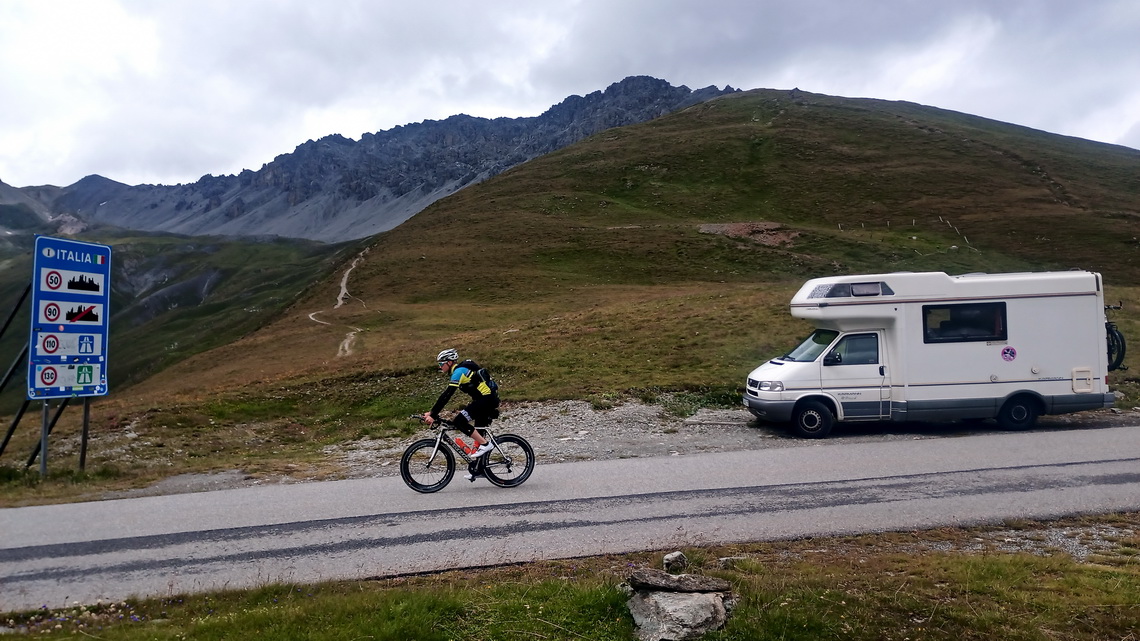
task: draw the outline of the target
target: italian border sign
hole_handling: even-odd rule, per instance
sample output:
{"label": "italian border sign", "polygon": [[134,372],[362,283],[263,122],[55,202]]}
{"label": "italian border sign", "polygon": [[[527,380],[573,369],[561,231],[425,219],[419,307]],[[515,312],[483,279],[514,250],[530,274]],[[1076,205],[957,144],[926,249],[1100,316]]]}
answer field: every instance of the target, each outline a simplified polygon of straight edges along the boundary
{"label": "italian border sign", "polygon": [[111,248],[104,245],[43,236],[35,238],[27,399],[41,399],[107,395],[107,357]]}

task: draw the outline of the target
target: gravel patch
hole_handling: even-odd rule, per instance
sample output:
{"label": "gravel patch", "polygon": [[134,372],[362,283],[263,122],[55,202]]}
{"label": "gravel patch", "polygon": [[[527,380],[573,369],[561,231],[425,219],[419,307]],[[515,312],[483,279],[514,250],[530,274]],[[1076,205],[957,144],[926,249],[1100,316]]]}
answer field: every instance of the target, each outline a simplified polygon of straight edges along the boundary
{"label": "gravel patch", "polygon": [[[495,433],[514,433],[525,437],[534,447],[538,463],[548,463],[683,455],[700,453],[816,446],[819,441],[794,437],[785,426],[767,424],[756,420],[746,409],[702,409],[690,417],[679,417],[668,413],[662,406],[629,401],[606,409],[597,409],[585,401],[570,400],[555,402],[504,404],[502,415],[493,425]],[[408,439],[364,439],[325,448],[324,453],[350,477],[396,475],[403,450],[413,441],[433,435],[431,430],[425,429]],[[922,439],[992,432],[997,428],[991,424],[839,424],[829,439],[847,442],[875,442]],[[1140,409],[1042,417],[1039,429],[1106,427],[1140,421]]]}
{"label": "gravel patch", "polygon": [[[599,410],[583,400],[558,402],[514,404],[503,408],[502,416],[492,425],[496,434],[513,433],[523,436],[534,446],[538,463],[548,463],[678,455],[697,453],[757,449],[772,445],[770,441],[780,439],[789,447],[793,440],[775,428],[756,426],[747,410],[701,410],[691,417],[683,418],[671,415],[658,406],[639,403],[622,403],[610,409]],[[409,439],[364,439],[325,448],[324,453],[342,467],[350,477],[398,474],[398,464],[403,451],[412,441],[433,435],[432,430],[423,430]]]}

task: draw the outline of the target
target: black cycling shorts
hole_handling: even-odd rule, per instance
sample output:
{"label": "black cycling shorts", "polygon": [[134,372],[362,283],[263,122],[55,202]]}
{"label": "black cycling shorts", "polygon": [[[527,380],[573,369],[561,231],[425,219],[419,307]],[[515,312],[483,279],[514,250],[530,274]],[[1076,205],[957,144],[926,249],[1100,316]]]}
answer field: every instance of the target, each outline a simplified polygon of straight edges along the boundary
{"label": "black cycling shorts", "polygon": [[493,403],[481,402],[473,402],[458,412],[453,422],[456,427],[466,435],[470,436],[476,427],[489,427],[493,420],[499,416],[498,399],[494,399]]}

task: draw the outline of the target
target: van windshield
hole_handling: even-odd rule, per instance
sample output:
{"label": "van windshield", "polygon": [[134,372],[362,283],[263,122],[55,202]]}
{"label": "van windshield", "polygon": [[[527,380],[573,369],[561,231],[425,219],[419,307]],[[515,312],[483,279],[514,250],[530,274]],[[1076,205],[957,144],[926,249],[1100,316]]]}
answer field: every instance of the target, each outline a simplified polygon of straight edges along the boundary
{"label": "van windshield", "polygon": [[833,330],[821,329],[817,329],[792,351],[780,358],[783,360],[801,362],[811,362],[818,358],[823,352],[835,339],[840,332]]}

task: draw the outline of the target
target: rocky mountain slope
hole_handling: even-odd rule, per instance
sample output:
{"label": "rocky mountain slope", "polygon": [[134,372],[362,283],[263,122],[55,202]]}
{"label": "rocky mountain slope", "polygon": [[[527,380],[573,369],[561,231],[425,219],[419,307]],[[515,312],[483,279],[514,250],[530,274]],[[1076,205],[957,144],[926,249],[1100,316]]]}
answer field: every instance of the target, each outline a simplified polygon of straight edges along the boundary
{"label": "rocky mountain slope", "polygon": [[17,189],[0,184],[0,205],[20,205],[24,214],[40,219],[74,217],[90,225],[108,225],[127,229],[193,235],[276,236],[337,242],[361,238],[391,229],[439,199],[521,163],[610,128],[646,121],[736,90],[709,87],[695,91],[650,77],[631,77],[586,96],[571,96],[537,117],[485,119],[458,114],[441,121],[426,121],[365,135],[358,142],[336,134],[305,143],[258,169],[225,176],[206,175],[193,184],[130,186],[93,174],[68,187],[41,186]]}

